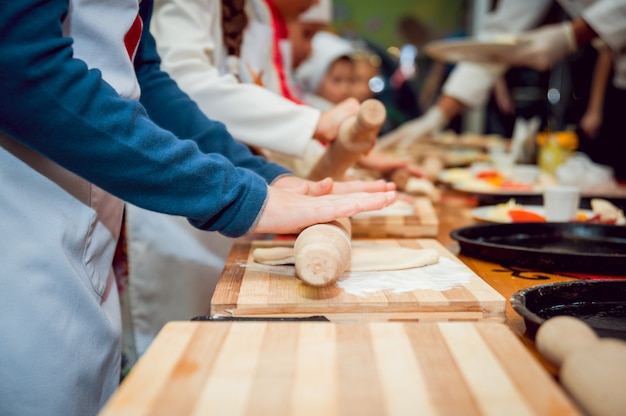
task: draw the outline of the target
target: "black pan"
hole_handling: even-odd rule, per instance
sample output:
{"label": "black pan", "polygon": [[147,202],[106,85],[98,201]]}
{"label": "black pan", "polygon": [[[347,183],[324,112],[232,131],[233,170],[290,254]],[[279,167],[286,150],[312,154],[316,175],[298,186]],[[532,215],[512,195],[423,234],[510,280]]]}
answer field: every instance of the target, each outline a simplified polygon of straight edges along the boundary
{"label": "black pan", "polygon": [[524,318],[526,325],[526,334],[533,339],[539,326],[547,319],[560,315],[567,315],[581,319],[594,329],[598,336],[626,339],[626,280],[578,280],[576,281],[543,284],[517,291],[510,299],[512,308]]}
{"label": "black pan", "polygon": [[583,223],[546,223],[480,224],[453,230],[450,236],[459,242],[461,253],[507,266],[517,266],[543,271],[584,273],[602,275],[626,276],[626,226]]}

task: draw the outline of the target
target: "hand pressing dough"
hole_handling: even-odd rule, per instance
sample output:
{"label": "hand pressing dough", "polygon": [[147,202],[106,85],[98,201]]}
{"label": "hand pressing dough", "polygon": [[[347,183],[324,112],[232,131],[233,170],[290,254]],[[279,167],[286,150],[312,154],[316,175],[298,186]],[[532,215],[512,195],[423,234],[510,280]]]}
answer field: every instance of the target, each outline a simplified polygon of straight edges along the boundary
{"label": "hand pressing dough", "polygon": [[[400,270],[421,267],[437,263],[439,260],[439,253],[434,249],[418,249],[393,246],[380,245],[378,246],[360,246],[352,247],[351,258],[351,264],[348,270],[357,272],[370,271],[381,271]],[[272,265],[281,265],[294,264],[294,256],[292,247],[274,247],[270,248],[258,248],[253,251],[253,260],[258,263]]]}

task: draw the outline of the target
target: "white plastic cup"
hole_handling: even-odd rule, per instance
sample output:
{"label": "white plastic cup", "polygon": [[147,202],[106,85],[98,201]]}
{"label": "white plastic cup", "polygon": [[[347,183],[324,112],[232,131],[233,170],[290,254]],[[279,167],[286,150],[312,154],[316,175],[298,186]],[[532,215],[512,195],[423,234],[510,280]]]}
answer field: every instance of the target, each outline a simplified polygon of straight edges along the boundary
{"label": "white plastic cup", "polygon": [[546,220],[550,222],[566,222],[576,218],[580,202],[580,191],[578,187],[566,185],[554,185],[545,187],[543,191],[543,200]]}
{"label": "white plastic cup", "polygon": [[536,183],[540,173],[540,169],[537,165],[523,164],[515,164],[512,169],[512,177],[514,181],[518,183],[529,184],[534,184]]}
{"label": "white plastic cup", "polygon": [[515,156],[510,153],[503,152],[501,153],[494,153],[490,155],[490,157],[495,168],[501,175],[507,178],[510,178],[512,174],[514,163],[515,165]]}

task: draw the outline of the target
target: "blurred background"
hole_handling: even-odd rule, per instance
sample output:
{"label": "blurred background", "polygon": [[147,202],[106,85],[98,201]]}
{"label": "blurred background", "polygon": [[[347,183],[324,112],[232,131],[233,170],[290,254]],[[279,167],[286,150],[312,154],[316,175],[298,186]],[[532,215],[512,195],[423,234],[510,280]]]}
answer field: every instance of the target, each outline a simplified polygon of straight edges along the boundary
{"label": "blurred background", "polygon": [[[365,2],[357,0],[333,0],[333,30],[363,48],[374,68],[369,83],[371,93],[387,106],[388,120],[381,133],[391,131],[406,121],[422,115],[435,101],[453,65],[435,61],[423,52],[424,45],[431,41],[471,36],[480,28],[486,15],[497,6],[497,0],[390,0],[375,2]],[[622,110],[626,104],[626,90],[617,89],[610,81],[614,75],[611,69],[599,111],[594,129],[584,127],[582,123],[589,122],[594,69],[599,60],[599,45],[588,44],[546,71],[541,72],[529,68],[519,67],[508,70],[502,81],[512,107],[510,111],[502,111],[500,89],[496,87],[485,105],[457,116],[447,127],[456,133],[473,133],[511,138],[517,120],[540,117],[540,132],[548,129],[574,131],[578,138],[578,150],[589,155],[596,162],[612,166],[620,178],[626,178],[626,169],[615,149],[620,146],[623,128]],[[556,0],[544,23],[555,23],[570,19]]]}
{"label": "blurred background", "polygon": [[[423,53],[423,45],[434,40],[470,36],[492,6],[491,0],[390,0],[383,2],[364,2],[356,0],[333,0],[333,29],[339,34],[358,43],[377,55],[375,65],[380,65],[379,77],[370,83],[371,88],[386,105],[389,112],[387,130],[393,129],[405,121],[421,115],[434,101],[439,94],[440,88],[453,66],[436,62]],[[458,133],[462,130],[479,132],[483,130],[483,111],[479,109],[453,121],[450,127]]]}

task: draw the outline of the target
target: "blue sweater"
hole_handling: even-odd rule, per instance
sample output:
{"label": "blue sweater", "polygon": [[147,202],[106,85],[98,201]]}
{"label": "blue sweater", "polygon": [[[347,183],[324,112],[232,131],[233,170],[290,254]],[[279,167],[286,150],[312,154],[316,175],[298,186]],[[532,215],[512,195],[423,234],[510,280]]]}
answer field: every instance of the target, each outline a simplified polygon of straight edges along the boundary
{"label": "blue sweater", "polygon": [[152,0],[142,0],[141,7],[144,29],[134,63],[141,90],[140,102],[120,97],[114,89],[102,79],[100,72],[72,56],[72,39],[63,36],[62,25],[68,9],[68,0],[20,0],[1,2],[0,10],[0,130],[66,168],[124,200],[147,209],[187,217],[196,227],[238,237],[251,229],[264,205],[267,194],[267,184],[289,171],[251,154],[247,147],[234,141],[222,123],[209,120],[159,67],[160,62],[153,39],[148,31]]}

